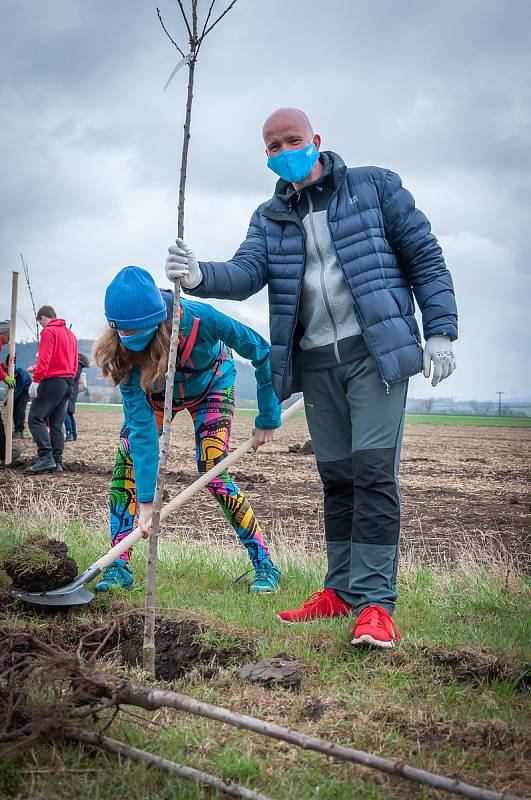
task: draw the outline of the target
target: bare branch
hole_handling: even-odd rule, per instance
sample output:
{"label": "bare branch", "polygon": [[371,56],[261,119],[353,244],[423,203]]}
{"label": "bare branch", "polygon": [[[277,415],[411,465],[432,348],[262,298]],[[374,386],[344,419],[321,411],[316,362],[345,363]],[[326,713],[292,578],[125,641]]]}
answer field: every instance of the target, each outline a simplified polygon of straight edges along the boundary
{"label": "bare branch", "polygon": [[250,730],[262,735],[283,741],[304,749],[319,752],[342,761],[360,764],[367,767],[408,780],[433,787],[454,794],[478,800],[518,800],[515,796],[473,786],[462,782],[456,778],[452,778],[413,767],[403,762],[389,759],[317,738],[279,725],[213,705],[172,691],[123,684],[115,689],[112,696],[116,703],[139,706],[148,710],[164,707],[174,708],[189,713],[228,724],[240,729]]}
{"label": "bare branch", "polygon": [[38,323],[36,317],[37,315],[35,303],[31,286],[29,273],[29,269],[28,265],[23,256],[21,251],[20,255],[23,266],[24,275],[28,288],[33,309],[35,321],[36,340],[39,341]]}
{"label": "bare branch", "polygon": [[201,34],[199,38],[202,39],[205,34],[206,29],[212,13],[216,0],[212,0],[205,21]]}
{"label": "bare branch", "polygon": [[212,24],[204,33],[203,36],[204,38],[220,21],[233,7],[236,4],[237,0],[233,0],[230,4],[225,10]]}
{"label": "bare branch", "polygon": [[215,4],[216,0],[212,0],[200,35],[198,38],[198,44],[196,53],[195,58],[197,59],[205,33],[209,21]]}
{"label": "bare branch", "polygon": [[198,0],[192,0],[192,35],[191,46],[197,46],[197,35],[198,31],[197,20],[197,4]]}
{"label": "bare branch", "polygon": [[185,55],[183,51],[170,35],[163,21],[160,10],[158,7],[156,9],[159,20],[162,27],[165,33],[169,39],[178,51],[184,59]]}
{"label": "bare branch", "polygon": [[186,25],[190,40],[192,40],[193,36],[191,28],[183,6],[182,0],[177,0],[184,20]]}
{"label": "bare branch", "polygon": [[152,754],[114,739],[87,730],[75,728],[67,728],[64,732],[65,737],[109,751],[136,761],[146,762],[187,780],[208,785],[217,789],[222,793],[232,797],[243,798],[247,800],[272,800],[268,796],[248,789],[231,781],[226,781],[204,771],[182,765],[170,760]]}
{"label": "bare branch", "polygon": [[[458,779],[423,770],[407,764],[317,738],[273,723],[216,706],[173,691],[133,685],[121,677],[96,667],[94,663],[81,661],[76,655],[38,640],[35,634],[12,630],[0,633],[0,674],[5,676],[3,687],[3,719],[0,725],[0,755],[29,743],[39,737],[58,738],[62,735],[102,747],[103,735],[73,727],[71,722],[89,715],[96,717],[111,706],[132,706],[152,711],[162,707],[170,708],[246,730],[342,761],[356,764],[473,800],[519,800],[514,795],[473,786]],[[147,753],[142,758],[157,766],[166,768],[154,755]],[[108,748],[118,753],[124,744],[116,742]],[[167,761],[172,772],[177,772],[177,765]],[[123,751],[124,755],[134,758],[134,754]],[[250,797],[240,793],[231,796]]]}
{"label": "bare branch", "polygon": [[27,320],[17,308],[17,314],[21,319],[29,330],[31,331],[33,337],[34,335],[35,337],[35,331]]}

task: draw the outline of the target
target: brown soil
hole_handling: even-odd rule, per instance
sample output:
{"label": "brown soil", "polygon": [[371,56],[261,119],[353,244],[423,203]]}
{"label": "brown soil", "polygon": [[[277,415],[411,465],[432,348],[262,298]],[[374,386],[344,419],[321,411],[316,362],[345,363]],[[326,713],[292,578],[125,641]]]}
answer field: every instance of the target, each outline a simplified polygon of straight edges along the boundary
{"label": "brown soil", "polygon": [[510,657],[498,656],[488,652],[469,648],[454,648],[450,650],[433,646],[422,647],[422,651],[429,661],[438,665],[449,667],[457,678],[476,683],[506,681],[510,682],[514,687],[524,690],[531,686],[531,665],[513,661]]}
{"label": "brown soil", "polygon": [[[408,423],[405,430],[401,469],[403,503],[402,526],[402,549],[423,557],[429,563],[458,562],[470,547],[487,552],[495,559],[508,551],[516,567],[531,568],[531,525],[530,460],[531,428],[439,425]],[[316,553],[324,553],[322,490],[314,456],[294,456],[287,448],[306,443],[309,434],[304,419],[291,419],[273,442],[238,462],[232,477],[248,494],[266,538],[278,537],[278,541]],[[80,519],[104,527],[107,516],[107,497],[122,414],[120,408],[96,409],[79,405],[77,415],[79,440],[65,445],[66,472],[29,477],[19,469],[7,469],[3,474],[0,512],[23,513],[28,508],[42,507],[47,495],[53,498],[53,506],[68,519]],[[164,535],[171,537],[214,538],[218,543],[236,545],[236,539],[213,499],[204,491],[200,499],[187,504],[185,512],[176,513],[162,525]],[[174,421],[165,496],[172,498],[196,478],[194,432],[188,413],[182,411]],[[253,415],[238,415],[233,426],[232,448],[239,445],[251,434]],[[19,440],[25,464],[35,455],[32,439]],[[102,538],[102,553],[107,543]]]}
{"label": "brown soil", "polygon": [[393,724],[404,737],[423,747],[432,747],[451,744],[467,751],[485,752],[485,750],[498,751],[513,748],[520,752],[523,758],[529,758],[531,742],[519,730],[500,719],[495,718],[486,722],[469,722],[463,725],[443,718],[429,718],[423,717],[413,710],[409,711],[396,707],[377,712],[374,717],[374,723]]}
{"label": "brown soil", "polygon": [[2,566],[17,588],[32,592],[40,592],[58,588],[67,584],[74,580],[78,573],[77,563],[67,555],[67,545],[56,540],[49,539],[38,543],[40,548],[54,558],[51,563],[56,563],[55,568],[30,567],[20,559],[24,554],[22,547],[17,553],[13,553]]}
{"label": "brown soil", "polygon": [[[157,680],[172,681],[185,675],[194,669],[204,678],[214,677],[221,668],[233,663],[241,664],[255,655],[254,645],[244,641],[224,647],[218,647],[205,642],[206,629],[195,620],[191,619],[178,620],[158,617],[155,632],[156,656],[155,669]],[[143,631],[143,619],[140,614],[119,622],[113,621],[105,627],[94,630],[78,629],[68,636],[70,647],[79,640],[81,652],[88,658],[96,652],[98,658],[112,657],[128,667],[142,666]]]}

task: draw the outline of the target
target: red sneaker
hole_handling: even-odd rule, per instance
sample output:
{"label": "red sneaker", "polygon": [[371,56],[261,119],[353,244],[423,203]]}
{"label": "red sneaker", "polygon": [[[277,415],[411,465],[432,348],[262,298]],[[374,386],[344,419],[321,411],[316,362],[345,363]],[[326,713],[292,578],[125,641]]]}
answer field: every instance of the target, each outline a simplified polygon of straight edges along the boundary
{"label": "red sneaker", "polygon": [[319,618],[330,618],[340,616],[346,616],[353,613],[353,607],[339,597],[333,589],[325,589],[312,594],[305,600],[302,608],[283,611],[277,614],[277,617],[284,623],[304,622]]}
{"label": "red sneaker", "polygon": [[371,605],[362,610],[356,621],[353,632],[353,638],[351,642],[354,645],[368,645],[385,648],[393,648],[401,641],[401,634],[386,609],[377,605]]}

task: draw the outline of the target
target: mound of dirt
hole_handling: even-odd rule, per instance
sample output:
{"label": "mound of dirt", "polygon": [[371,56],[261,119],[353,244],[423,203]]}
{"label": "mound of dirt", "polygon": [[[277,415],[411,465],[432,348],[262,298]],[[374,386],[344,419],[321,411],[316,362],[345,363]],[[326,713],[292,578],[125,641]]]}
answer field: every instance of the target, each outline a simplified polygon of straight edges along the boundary
{"label": "mound of dirt", "polygon": [[471,721],[465,722],[461,719],[448,719],[443,716],[437,716],[435,712],[432,718],[420,717],[414,708],[391,707],[376,712],[372,718],[380,726],[389,724],[398,729],[405,738],[424,747],[433,749],[449,743],[467,751],[473,750],[478,752],[516,748],[527,755],[530,742],[520,730],[500,719],[494,718],[479,722]]}
{"label": "mound of dirt", "polygon": [[270,481],[267,476],[259,472],[255,473],[243,472],[231,472],[231,476],[237,485],[246,490],[252,489],[256,487],[260,487],[261,485],[269,483]]}
{"label": "mound of dirt", "polygon": [[309,439],[301,446],[298,442],[294,445],[288,447],[288,452],[299,455],[313,455],[315,452],[313,443],[311,439]]}
{"label": "mound of dirt", "polygon": [[62,542],[52,539],[31,540],[19,545],[8,554],[2,566],[17,588],[32,592],[41,592],[62,587],[76,578],[78,571],[76,562],[67,555],[68,550],[67,545]]}
{"label": "mound of dirt", "polygon": [[527,663],[517,662],[509,657],[498,656],[483,650],[468,648],[457,648],[450,650],[433,646],[427,646],[422,648],[423,653],[432,663],[451,668],[457,678],[477,683],[497,681],[510,681],[515,688],[523,690],[531,686],[531,665]]}
{"label": "mound of dirt", "polygon": [[[204,628],[195,620],[188,619],[178,620],[159,617],[157,620],[155,634],[156,655],[155,670],[157,679],[171,681],[183,676],[195,668],[206,678],[212,677],[223,667],[233,661],[239,662],[255,655],[255,650],[252,644],[245,642],[218,647],[204,641]],[[88,657],[97,650],[98,657],[113,656],[129,667],[142,666],[143,632],[143,618],[139,615],[120,623],[110,635],[108,629],[99,629],[93,632],[89,631],[82,636],[82,653]]]}

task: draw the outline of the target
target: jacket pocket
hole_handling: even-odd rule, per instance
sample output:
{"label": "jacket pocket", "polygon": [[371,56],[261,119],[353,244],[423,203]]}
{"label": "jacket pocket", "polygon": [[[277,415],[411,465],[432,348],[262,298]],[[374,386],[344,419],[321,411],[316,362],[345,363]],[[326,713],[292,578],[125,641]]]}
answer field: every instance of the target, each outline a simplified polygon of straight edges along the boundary
{"label": "jacket pocket", "polygon": [[401,300],[400,293],[390,287],[388,287],[389,292],[395,303],[402,318],[409,328],[411,335],[415,342],[420,344],[421,342],[414,315],[414,307],[408,297],[407,300],[407,308],[404,307],[405,303]]}

